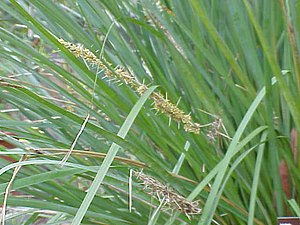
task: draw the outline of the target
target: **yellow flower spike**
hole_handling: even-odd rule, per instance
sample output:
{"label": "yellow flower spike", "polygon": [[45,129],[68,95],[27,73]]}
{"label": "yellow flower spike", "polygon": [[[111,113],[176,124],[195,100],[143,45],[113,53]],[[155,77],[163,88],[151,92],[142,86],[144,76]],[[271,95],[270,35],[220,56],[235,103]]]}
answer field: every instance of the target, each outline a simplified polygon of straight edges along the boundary
{"label": "yellow flower spike", "polygon": [[[79,57],[86,61],[103,69],[105,76],[109,78],[116,78],[132,88],[140,95],[141,95],[148,90],[147,86],[138,82],[138,80],[125,69],[118,67],[113,71],[107,67],[113,65],[104,59],[100,59],[93,53],[88,49],[83,47],[83,45],[71,43],[66,41],[62,39],[57,40],[66,47],[74,56]],[[154,103],[154,107],[157,111],[162,113],[166,115],[170,118],[179,123],[183,123],[185,131],[193,133],[199,134],[200,130],[200,124],[192,122],[191,116],[186,114],[174,104],[167,99],[163,97],[160,93],[154,92],[150,96]]]}

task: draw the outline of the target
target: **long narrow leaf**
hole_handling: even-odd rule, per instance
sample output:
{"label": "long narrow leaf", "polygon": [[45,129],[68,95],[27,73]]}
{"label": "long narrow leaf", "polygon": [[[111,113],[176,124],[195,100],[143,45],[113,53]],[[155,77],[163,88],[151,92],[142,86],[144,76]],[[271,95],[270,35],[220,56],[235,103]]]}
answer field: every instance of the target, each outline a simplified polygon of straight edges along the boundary
{"label": "long narrow leaf", "polygon": [[[80,225],[80,224],[90,205],[96,193],[104,179],[110,166],[114,159],[120,147],[117,144],[113,143],[108,152],[101,166],[98,171],[90,188],[81,204],[81,205],[76,214],[73,220],[72,225]],[[154,90],[157,87],[152,87],[143,94],[143,95],[132,109],[119,131],[117,135],[124,139],[142,107],[144,103],[145,103],[147,99]]]}

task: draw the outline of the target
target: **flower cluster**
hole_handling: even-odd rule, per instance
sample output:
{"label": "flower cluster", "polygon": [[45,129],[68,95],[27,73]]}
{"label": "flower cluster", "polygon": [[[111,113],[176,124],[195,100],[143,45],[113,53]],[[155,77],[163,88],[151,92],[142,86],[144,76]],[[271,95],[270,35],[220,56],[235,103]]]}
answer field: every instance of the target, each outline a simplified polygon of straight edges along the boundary
{"label": "flower cluster", "polygon": [[220,135],[220,131],[222,124],[222,120],[220,118],[216,117],[214,121],[210,124],[210,128],[208,132],[207,133],[207,137],[210,142],[214,142],[219,135]]}
{"label": "flower cluster", "polygon": [[[118,67],[111,71],[112,64],[108,62],[104,59],[100,59],[93,53],[88,49],[79,44],[76,44],[64,41],[63,39],[58,39],[60,43],[64,45],[69,51],[77,57],[79,57],[92,64],[96,65],[104,71],[105,77],[112,79],[116,78],[121,81],[133,88],[140,96],[148,89],[147,85],[141,83],[132,75],[124,68]],[[151,98],[154,102],[154,107],[157,111],[162,113],[166,115],[175,121],[179,123],[183,123],[185,131],[194,133],[198,134],[200,131],[200,124],[193,122],[190,115],[186,114],[174,104],[167,99],[160,93],[155,92],[151,94]]]}
{"label": "flower cluster", "polygon": [[170,15],[174,16],[174,12],[160,1],[159,0],[155,2],[156,7],[161,11],[159,12],[166,12]]}
{"label": "flower cluster", "polygon": [[226,129],[221,118],[218,116],[214,116],[214,118],[215,118],[213,122],[209,124],[209,129],[206,135],[209,141],[210,142],[212,143],[216,141],[218,138],[223,137],[224,137],[229,140],[231,139],[228,134]]}
{"label": "flower cluster", "polygon": [[144,186],[144,191],[148,193],[152,196],[159,199],[160,201],[164,201],[163,203],[173,210],[177,210],[187,215],[187,217],[194,214],[200,214],[201,212],[198,201],[192,201],[194,202],[189,201],[184,197],[180,195],[174,190],[172,188],[168,187],[155,179],[152,177],[145,174],[141,171],[133,171],[133,175],[139,180],[142,181],[142,185]]}

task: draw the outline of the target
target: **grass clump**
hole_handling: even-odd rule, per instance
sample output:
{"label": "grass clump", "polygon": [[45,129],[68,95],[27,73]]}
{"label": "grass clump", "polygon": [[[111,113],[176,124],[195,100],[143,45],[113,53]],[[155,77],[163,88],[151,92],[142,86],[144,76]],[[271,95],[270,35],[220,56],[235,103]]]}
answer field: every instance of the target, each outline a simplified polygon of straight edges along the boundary
{"label": "grass clump", "polygon": [[[65,1],[1,0],[0,5],[1,10],[0,47],[0,191],[5,195],[0,199],[10,211],[15,208],[16,215],[2,213],[2,223],[12,223],[16,218],[30,224],[46,223],[67,224],[239,224],[276,224],[278,216],[294,216],[298,214],[299,170],[298,134],[300,125],[299,92],[299,31],[298,4],[293,1],[254,1],[245,0],[231,3],[208,1],[149,1],[139,0]],[[128,197],[134,203],[132,212],[128,210]],[[130,170],[136,179],[128,179]],[[132,190],[128,190],[128,182],[132,182]],[[144,190],[137,188],[141,182]]]}

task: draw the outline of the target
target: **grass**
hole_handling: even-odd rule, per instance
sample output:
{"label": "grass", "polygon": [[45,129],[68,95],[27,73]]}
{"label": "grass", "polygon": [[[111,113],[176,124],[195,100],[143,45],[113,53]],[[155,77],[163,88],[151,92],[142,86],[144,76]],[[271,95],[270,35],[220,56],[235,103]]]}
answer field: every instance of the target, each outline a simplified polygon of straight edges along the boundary
{"label": "grass", "polygon": [[[158,1],[132,0],[74,1],[2,0],[0,4],[1,25],[0,30],[0,128],[1,142],[0,161],[1,201],[7,198],[7,208],[16,210],[13,216],[8,212],[1,222],[9,224],[19,218],[26,224],[40,223],[62,224],[275,224],[278,217],[299,215],[299,157],[297,145],[300,122],[299,85],[299,26],[298,5],[296,1],[247,1],[225,2],[189,0]],[[132,189],[129,194],[129,171],[142,171],[145,180],[132,176]],[[186,210],[190,204],[196,204],[202,212]],[[129,213],[128,199],[133,202]],[[21,207],[27,207],[24,211],[17,211]]]}

